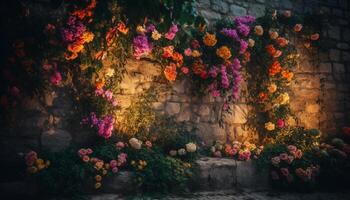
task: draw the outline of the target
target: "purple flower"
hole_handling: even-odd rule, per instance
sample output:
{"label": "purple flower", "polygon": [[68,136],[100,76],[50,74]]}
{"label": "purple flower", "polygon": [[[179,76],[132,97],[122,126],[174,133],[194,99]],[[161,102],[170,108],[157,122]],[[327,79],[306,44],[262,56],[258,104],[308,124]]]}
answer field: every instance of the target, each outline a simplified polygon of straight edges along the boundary
{"label": "purple flower", "polygon": [[113,129],[114,129],[113,125],[114,121],[114,118],[110,116],[105,116],[101,121],[100,119],[97,125],[98,127],[98,134],[106,139],[110,138],[112,134]]}
{"label": "purple flower", "polygon": [[246,41],[242,40],[240,40],[240,49],[239,53],[242,54],[244,54],[246,51],[248,47],[248,43]]}
{"label": "purple flower", "polygon": [[153,32],[155,29],[155,25],[153,24],[149,24],[148,26],[147,24],[146,31],[149,32]]}
{"label": "purple flower", "polygon": [[218,73],[218,68],[215,66],[213,66],[209,71],[209,75],[213,78],[217,77]]}
{"label": "purple flower", "polygon": [[241,68],[241,65],[239,59],[235,58],[234,58],[231,65],[232,69],[232,71],[237,70]]}
{"label": "purple flower", "polygon": [[226,70],[226,66],[225,65],[221,65],[221,84],[223,88],[227,89],[229,86],[229,82]]}
{"label": "purple flower", "polygon": [[246,36],[245,37],[249,35],[250,30],[249,26],[248,26],[244,24],[239,24],[237,27],[238,33],[242,35],[242,36]]}
{"label": "purple flower", "polygon": [[134,53],[133,53],[136,58],[136,59],[140,59],[142,55],[143,56],[148,55],[152,50],[151,44],[149,42],[146,36],[142,35],[138,35],[133,39],[133,43]]}
{"label": "purple flower", "polygon": [[220,95],[220,91],[218,90],[213,90],[212,92],[211,90],[211,95],[214,97],[219,97]]}
{"label": "purple flower", "polygon": [[80,21],[76,20],[76,18],[74,17],[70,17],[67,22],[68,27],[64,28],[61,30],[61,34],[63,41],[67,43],[71,43],[75,41],[83,35],[83,34],[86,30],[86,26]]}
{"label": "purple flower", "polygon": [[177,25],[173,24],[170,28],[168,32],[177,33],[178,32],[178,28]]}
{"label": "purple flower", "polygon": [[244,16],[236,17],[234,21],[236,25],[241,24],[248,24],[248,25],[254,22],[255,22],[255,17],[254,17],[250,15],[248,15]]}
{"label": "purple flower", "polygon": [[240,41],[240,39],[236,30],[235,29],[223,28],[221,31],[222,34],[233,39],[237,41]]}
{"label": "purple flower", "polygon": [[173,24],[169,29],[169,31],[165,34],[165,38],[169,40],[173,40],[175,38],[177,31],[178,33],[178,29],[177,25]]}

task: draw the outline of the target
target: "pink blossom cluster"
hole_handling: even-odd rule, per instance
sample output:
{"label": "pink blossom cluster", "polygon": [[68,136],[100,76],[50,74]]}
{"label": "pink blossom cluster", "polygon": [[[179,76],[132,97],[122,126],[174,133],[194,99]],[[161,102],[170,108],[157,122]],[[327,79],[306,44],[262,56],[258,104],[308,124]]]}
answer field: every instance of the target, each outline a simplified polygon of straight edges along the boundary
{"label": "pink blossom cluster", "polygon": [[104,117],[99,119],[93,111],[88,117],[86,117],[82,120],[82,124],[90,124],[92,128],[93,127],[96,127],[98,130],[98,135],[103,137],[106,139],[110,138],[112,136],[113,128],[114,130],[114,125],[113,125],[115,120],[114,119],[112,116],[104,116]]}
{"label": "pink blossom cluster", "polygon": [[133,40],[133,55],[134,55],[136,59],[140,59],[142,56],[146,56],[150,53],[152,52],[152,45],[148,40],[147,36],[145,35],[137,35]]}
{"label": "pink blossom cluster", "polygon": [[107,101],[111,102],[111,103],[114,107],[118,105],[118,100],[115,98],[113,98],[113,92],[110,90],[105,90],[101,88],[102,89],[96,89],[95,91],[95,95],[98,96],[105,98]]}
{"label": "pink blossom cluster", "polygon": [[127,159],[127,155],[126,153],[122,153],[118,155],[118,159],[116,160],[114,160],[114,159],[109,162],[111,168],[113,173],[117,173],[119,171],[118,167],[120,167],[124,165],[126,163]]}
{"label": "pink blossom cluster", "polygon": [[35,162],[38,158],[37,153],[35,151],[32,151],[28,152],[25,156],[26,165],[29,167],[34,165]]}
{"label": "pink blossom cluster", "polygon": [[177,25],[173,24],[169,29],[167,33],[165,33],[165,38],[169,40],[173,40],[175,38],[177,31],[178,33],[178,29]]}
{"label": "pink blossom cluster", "polygon": [[81,159],[85,162],[89,162],[90,160],[90,154],[94,153],[92,152],[94,151],[90,148],[84,149],[86,148],[82,148],[78,150],[78,154],[80,158],[83,158]]}
{"label": "pink blossom cluster", "polygon": [[74,16],[70,16],[67,22],[67,27],[62,29],[61,34],[63,41],[67,43],[72,43],[79,39],[82,36],[86,29],[85,25],[75,17]]}

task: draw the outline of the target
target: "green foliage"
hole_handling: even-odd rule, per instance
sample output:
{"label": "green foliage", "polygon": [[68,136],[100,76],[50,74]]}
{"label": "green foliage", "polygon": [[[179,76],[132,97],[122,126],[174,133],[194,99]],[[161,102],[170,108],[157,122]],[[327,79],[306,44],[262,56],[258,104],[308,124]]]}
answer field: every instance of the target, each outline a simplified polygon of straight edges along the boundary
{"label": "green foliage", "polygon": [[[177,191],[183,191],[186,187],[192,175],[192,169],[189,165],[189,163],[185,163],[178,159],[174,158],[164,155],[160,149],[154,148],[150,149],[144,148],[140,150],[132,150],[129,154],[129,159],[136,162],[132,166],[135,171],[133,178],[135,185],[136,186],[146,193],[155,193],[153,192],[165,193]],[[141,160],[147,162],[147,165],[143,168],[139,170],[139,161]]]}
{"label": "green foliage", "polygon": [[291,144],[296,146],[302,150],[307,151],[311,150],[316,147],[319,143],[320,137],[320,132],[316,129],[306,129],[302,127],[294,127],[289,130],[285,132],[280,134],[276,139],[276,143],[283,144]]}

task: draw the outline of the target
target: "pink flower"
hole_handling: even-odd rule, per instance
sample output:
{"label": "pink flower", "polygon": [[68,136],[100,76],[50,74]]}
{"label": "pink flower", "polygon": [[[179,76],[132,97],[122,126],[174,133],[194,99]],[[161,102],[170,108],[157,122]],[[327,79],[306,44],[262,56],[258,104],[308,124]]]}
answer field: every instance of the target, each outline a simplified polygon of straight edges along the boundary
{"label": "pink flower", "polygon": [[107,100],[110,101],[112,100],[113,96],[113,92],[109,90],[106,90],[104,94]]}
{"label": "pink flower", "polygon": [[118,103],[119,103],[117,99],[113,99],[112,104],[114,107],[118,105]]}
{"label": "pink flower", "polygon": [[274,180],[278,180],[279,178],[279,176],[277,172],[275,171],[271,171],[271,178]]}
{"label": "pink flower", "polygon": [[115,168],[116,167],[118,162],[115,160],[111,160],[110,163],[111,168]]}
{"label": "pink flower", "polygon": [[25,155],[26,165],[28,166],[32,166],[37,158],[37,153],[35,151],[31,151],[29,152]]}
{"label": "pink flower", "polygon": [[113,174],[114,173],[118,173],[118,169],[119,168],[115,167],[113,168],[112,169]]}
{"label": "pink flower", "polygon": [[298,149],[299,150],[295,151],[295,155],[294,153],[295,158],[300,159],[303,155],[302,151]]}
{"label": "pink flower", "polygon": [[173,40],[175,38],[176,34],[172,32],[168,32],[165,34],[165,38],[169,40]]}
{"label": "pink flower", "polygon": [[186,56],[191,56],[192,52],[191,48],[188,48],[184,50],[185,57]]}
{"label": "pink flower", "polygon": [[83,158],[82,158],[84,162],[88,162],[90,160],[89,156],[85,155],[84,154]]}
{"label": "pink flower", "polygon": [[104,90],[102,89],[96,89],[95,91],[95,95],[98,96],[100,96],[104,94]]}
{"label": "pink flower", "polygon": [[279,157],[280,159],[281,160],[286,161],[288,158],[288,154],[286,153],[281,153]]}
{"label": "pink flower", "polygon": [[282,174],[287,177],[289,174],[289,172],[288,168],[282,168],[280,169]]}
{"label": "pink flower", "polygon": [[292,153],[296,151],[297,149],[297,147],[293,145],[289,145],[287,148],[290,153]]}
{"label": "pink flower", "polygon": [[152,148],[152,143],[150,141],[146,141],[145,144],[147,148]]}
{"label": "pink flower", "polygon": [[56,86],[60,84],[62,80],[62,77],[59,71],[54,71],[50,78],[50,82],[54,85]]}
{"label": "pink flower", "polygon": [[294,158],[293,156],[288,156],[287,163],[290,164],[293,162]]}
{"label": "pink flower", "polygon": [[186,67],[182,67],[181,70],[184,74],[188,74],[189,73],[189,69]]}
{"label": "pink flower", "polygon": [[93,152],[94,151],[90,148],[87,148],[86,150],[87,154],[92,154]]}
{"label": "pink flower", "polygon": [[283,119],[278,119],[277,122],[277,127],[282,128],[285,126],[285,123]]}
{"label": "pink flower", "polygon": [[116,165],[121,166],[126,163],[127,154],[126,153],[122,153],[118,155],[118,164]]}
{"label": "pink flower", "polygon": [[125,147],[125,144],[122,142],[117,142],[116,145],[116,149],[120,150]]}
{"label": "pink flower", "polygon": [[82,148],[82,149],[79,150],[78,153],[80,157],[82,157],[86,155],[87,153],[87,151],[86,150]]}

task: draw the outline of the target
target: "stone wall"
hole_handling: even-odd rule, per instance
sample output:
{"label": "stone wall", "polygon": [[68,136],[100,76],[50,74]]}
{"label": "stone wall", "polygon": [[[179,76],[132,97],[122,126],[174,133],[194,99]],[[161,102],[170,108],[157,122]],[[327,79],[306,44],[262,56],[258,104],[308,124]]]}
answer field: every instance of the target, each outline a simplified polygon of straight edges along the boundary
{"label": "stone wall", "polygon": [[[222,18],[231,18],[235,16],[249,14],[259,17],[264,14],[265,8],[288,9],[300,13],[311,11],[321,11],[330,14],[330,27],[325,29],[322,35],[331,47],[325,52],[321,52],[315,57],[310,57],[308,52],[299,47],[301,59],[296,72],[296,80],[292,86],[294,93],[291,98],[291,106],[299,118],[301,124],[309,128],[320,128],[324,133],[331,134],[335,128],[350,124],[349,118],[350,110],[350,73],[349,36],[350,32],[349,25],[349,4],[347,0],[273,0],[269,1],[261,0],[200,0],[196,5],[197,9],[211,24],[215,21]],[[17,128],[10,132],[1,132],[1,146],[5,150],[1,152],[2,158],[7,158],[6,155],[13,155],[13,152],[19,153],[30,148],[48,147],[56,151],[62,149],[72,143],[80,143],[86,138],[83,131],[71,125],[79,121],[72,119],[74,108],[69,94],[63,88],[59,88],[54,91],[47,91],[44,98],[31,98],[25,99],[24,104],[25,109],[21,112],[23,118],[16,123]],[[223,128],[219,126],[220,111],[223,101],[219,98],[215,99],[210,96],[199,98],[191,95],[188,81],[178,81],[170,85],[171,89],[161,94],[159,100],[153,103],[154,109],[161,113],[165,113],[173,116],[179,121],[184,121],[190,126],[197,127],[199,136],[207,143],[216,140],[224,141],[237,139],[244,140],[253,135],[243,128],[248,110],[243,97],[232,108],[232,113],[226,117]],[[119,100],[123,108],[129,107],[132,97],[148,89],[154,82],[156,76],[162,74],[159,65],[144,60],[140,61],[129,60],[127,66],[127,73],[121,85],[122,91],[119,95]]]}

